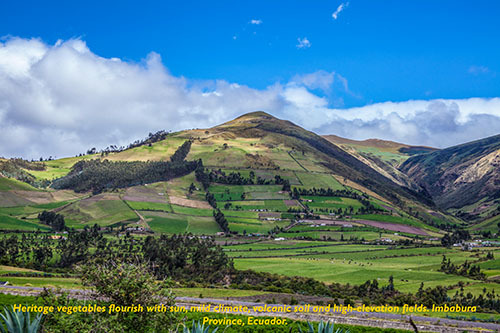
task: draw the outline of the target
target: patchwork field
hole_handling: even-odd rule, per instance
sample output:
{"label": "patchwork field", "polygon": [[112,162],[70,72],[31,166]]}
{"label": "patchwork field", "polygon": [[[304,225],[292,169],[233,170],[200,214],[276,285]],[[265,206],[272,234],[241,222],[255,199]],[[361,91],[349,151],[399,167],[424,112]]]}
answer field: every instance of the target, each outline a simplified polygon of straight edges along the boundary
{"label": "patchwork field", "polygon": [[145,219],[150,228],[155,232],[160,233],[167,233],[169,234],[189,232],[195,234],[213,234],[221,230],[220,229],[212,217],[191,216],[167,213],[146,211],[141,211],[140,213]]}
{"label": "patchwork field", "polygon": [[67,227],[82,228],[86,225],[90,226],[96,223],[102,226],[110,226],[122,223],[126,224],[132,222],[138,221],[140,219],[127,204],[119,198],[118,194],[105,194],[91,197],[74,203],[64,208],[60,212],[65,218]]}
{"label": "patchwork field", "polygon": [[[438,272],[443,254],[455,264],[476,260],[475,254],[452,249],[436,248],[400,248],[396,249],[386,246],[360,245],[344,245],[337,243],[323,242],[324,246],[316,247],[312,246],[307,248],[301,243],[288,242],[239,245],[225,247],[228,254],[234,258],[235,266],[239,269],[248,269],[291,276],[297,275],[311,277],[329,283],[336,282],[343,283],[360,284],[373,279],[378,280],[380,285],[386,285],[390,276],[394,277],[395,287],[399,290],[409,292],[416,292],[423,281],[426,287],[433,287],[439,285],[451,286],[461,281],[467,285],[475,286],[475,290],[485,287],[476,280]],[[495,260],[491,260],[480,264],[499,268]],[[495,284],[487,283],[487,288],[491,289]],[[500,254],[500,250],[496,249],[495,254]],[[248,260],[244,257],[254,257]],[[482,254],[487,254],[485,249]]]}
{"label": "patchwork field", "polygon": [[300,186],[299,187],[308,189],[313,188],[330,188],[333,190],[341,190],[345,187],[339,183],[331,174],[315,173],[299,172],[295,172],[296,175],[300,182]]}

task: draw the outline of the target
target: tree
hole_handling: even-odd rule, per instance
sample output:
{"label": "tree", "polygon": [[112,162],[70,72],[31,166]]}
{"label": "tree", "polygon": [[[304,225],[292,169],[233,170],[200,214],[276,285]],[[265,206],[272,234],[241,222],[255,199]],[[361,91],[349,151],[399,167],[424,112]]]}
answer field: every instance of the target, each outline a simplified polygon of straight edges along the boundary
{"label": "tree", "polygon": [[394,291],[394,279],[392,275],[389,278],[388,284],[386,288],[389,291]]}
{"label": "tree", "polygon": [[[174,305],[174,297],[169,286],[169,279],[157,282],[154,276],[150,271],[147,264],[136,257],[125,260],[96,259],[83,266],[78,267],[76,271],[80,273],[83,284],[92,288],[92,296],[94,300],[107,300],[99,305],[109,305],[113,304],[117,307],[122,306],[142,305],[144,311],[128,312],[106,312],[98,313],[76,312],[69,316],[64,313],[56,312],[48,314],[44,326],[44,331],[53,332],[66,332],[70,326],[73,331],[84,332],[96,332],[95,328],[98,327],[100,332],[167,332],[173,327],[176,318],[169,308]],[[45,292],[42,296],[45,303],[52,306],[63,305],[75,305],[74,301],[65,296],[56,297],[50,292]],[[147,311],[147,307],[153,307],[161,303],[166,307],[166,311],[162,312],[152,311]]]}

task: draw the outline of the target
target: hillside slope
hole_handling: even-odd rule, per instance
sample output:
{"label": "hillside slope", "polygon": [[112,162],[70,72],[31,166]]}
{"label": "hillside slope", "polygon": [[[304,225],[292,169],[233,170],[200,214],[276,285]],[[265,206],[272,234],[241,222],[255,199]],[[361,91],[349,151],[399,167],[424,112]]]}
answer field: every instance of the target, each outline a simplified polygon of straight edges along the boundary
{"label": "hillside slope", "polygon": [[[282,169],[287,167],[287,163],[280,163],[280,157],[272,153],[279,149],[283,150],[306,170],[310,171],[307,166],[307,161],[312,161],[324,171],[330,172],[355,182],[391,201],[397,203],[408,200],[424,202],[428,204],[432,204],[425,195],[400,186],[393,181],[321,136],[306,130],[288,121],[278,119],[264,112],[254,112],[239,117],[234,120],[204,131],[198,144],[208,144],[215,138],[224,138],[229,146],[238,138],[260,140],[251,146],[257,151],[251,156],[245,154],[244,159],[259,159],[268,164],[268,168],[277,167]],[[258,148],[263,146],[267,147],[266,151]],[[196,150],[196,140],[192,149]]]}
{"label": "hillside slope", "polygon": [[435,201],[437,205],[445,209],[460,210],[459,215],[466,213],[463,217],[469,219],[492,216],[499,213],[498,209],[500,201],[500,175],[499,171],[500,163],[500,135],[487,138],[437,151],[428,154],[411,157],[401,165],[400,170],[405,173],[413,180],[428,191]]}
{"label": "hillside slope", "polygon": [[421,191],[421,188],[405,174],[398,169],[398,166],[411,156],[418,154],[422,154],[438,150],[434,148],[422,146],[412,146],[396,142],[376,139],[371,139],[360,141],[343,138],[335,135],[325,135],[324,138],[340,147],[347,152],[362,162],[368,165],[381,174],[398,184],[409,188],[416,191]]}

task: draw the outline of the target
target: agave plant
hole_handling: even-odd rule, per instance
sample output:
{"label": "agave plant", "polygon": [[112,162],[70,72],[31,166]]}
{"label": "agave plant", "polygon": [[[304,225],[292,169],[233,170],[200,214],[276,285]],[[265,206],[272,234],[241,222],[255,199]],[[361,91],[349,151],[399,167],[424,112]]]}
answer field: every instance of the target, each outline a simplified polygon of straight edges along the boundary
{"label": "agave plant", "polygon": [[200,324],[200,322],[195,323],[195,321],[193,320],[191,329],[186,326],[184,326],[183,331],[183,333],[215,333],[216,332],[218,328],[216,328],[212,331],[210,332],[210,326],[205,327],[204,324]]}
{"label": "agave plant", "polygon": [[6,328],[0,322],[0,333],[35,333],[39,331],[41,327],[41,323],[43,316],[42,314],[38,314],[31,322],[30,313],[28,312],[16,312],[13,308],[9,309],[6,307],[4,307],[4,313],[0,313],[0,316],[3,320],[5,324]]}
{"label": "agave plant", "polygon": [[[334,323],[328,322],[323,322],[323,321],[318,324],[318,326],[317,330],[315,330],[313,325],[309,322],[306,323],[309,325],[307,333],[349,333],[349,330],[344,330],[340,328],[334,331]],[[302,331],[301,327],[299,325],[299,332],[304,333],[306,332]]]}

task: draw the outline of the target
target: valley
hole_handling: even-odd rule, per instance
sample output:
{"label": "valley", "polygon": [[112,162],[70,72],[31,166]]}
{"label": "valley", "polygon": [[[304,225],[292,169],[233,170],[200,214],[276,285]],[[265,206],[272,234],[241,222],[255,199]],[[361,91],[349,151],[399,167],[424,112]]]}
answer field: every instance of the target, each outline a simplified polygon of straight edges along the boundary
{"label": "valley", "polygon": [[[179,296],[250,297],[255,301],[268,294],[285,294],[291,297],[321,296],[342,304],[383,304],[384,296],[394,302],[403,299],[438,302],[463,302],[482,306],[478,314],[470,314],[484,321],[500,322],[500,235],[500,211],[497,156],[500,146],[498,137],[443,150],[411,146],[379,140],[355,141],[332,136],[320,136],[263,112],[254,112],[210,129],[195,129],[149,137],[144,143],[127,149],[105,150],[68,158],[36,162],[0,160],[0,245],[1,255],[0,278],[15,286],[84,288],[72,267],[93,253],[142,253],[152,239],[160,240],[187,234],[198,239],[210,239],[230,268],[226,277],[204,282],[187,273],[179,274],[175,291]],[[322,287],[307,291],[277,281],[285,279],[310,279]],[[59,230],[39,218],[44,211],[63,217],[65,227]],[[375,292],[352,290],[367,283],[376,283]],[[269,274],[270,285],[252,275]],[[441,292],[442,298],[425,298],[426,289],[430,296]],[[189,258],[178,267],[188,267],[193,259]],[[14,254],[27,238],[23,252]],[[62,261],[68,255],[75,261],[69,264]],[[75,250],[63,247],[73,242]],[[483,275],[475,274],[475,265]],[[47,251],[38,253],[37,246]],[[444,256],[450,265],[443,264]]]}

